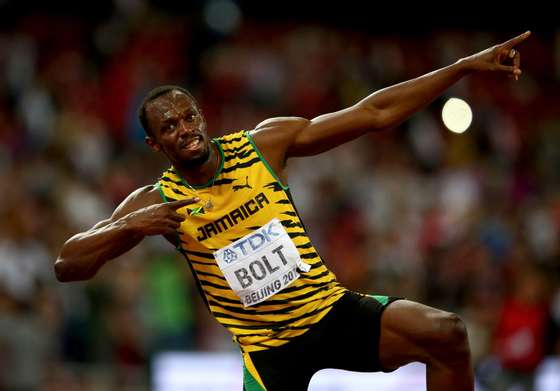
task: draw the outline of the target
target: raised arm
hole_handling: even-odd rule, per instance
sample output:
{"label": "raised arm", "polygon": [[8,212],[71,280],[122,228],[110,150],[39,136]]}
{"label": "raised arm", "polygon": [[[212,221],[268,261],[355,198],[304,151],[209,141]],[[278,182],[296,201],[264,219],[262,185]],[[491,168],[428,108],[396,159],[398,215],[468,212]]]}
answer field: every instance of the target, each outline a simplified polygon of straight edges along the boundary
{"label": "raised arm", "polygon": [[286,158],[317,154],[356,138],[370,131],[393,128],[430,103],[452,85],[468,74],[480,72],[497,72],[506,74],[510,77],[516,79],[520,76],[520,53],[513,48],[529,37],[529,31],[503,43],[462,59],[453,64],[411,80],[400,83],[375,92],[350,107],[337,112],[322,115],[311,120],[291,117],[273,118],[260,123],[252,133],[258,146],[276,170],[283,168]]}
{"label": "raised arm", "polygon": [[134,247],[146,236],[161,234],[165,236],[172,235],[186,216],[177,213],[177,209],[193,203],[197,199],[188,199],[166,203],[162,203],[157,189],[153,186],[147,186],[134,191],[122,202],[109,219],[101,221],[89,230],[75,235],[64,244],[54,266],[56,276],[59,281],[63,282],[85,280],[92,278],[105,263],[125,253]]}

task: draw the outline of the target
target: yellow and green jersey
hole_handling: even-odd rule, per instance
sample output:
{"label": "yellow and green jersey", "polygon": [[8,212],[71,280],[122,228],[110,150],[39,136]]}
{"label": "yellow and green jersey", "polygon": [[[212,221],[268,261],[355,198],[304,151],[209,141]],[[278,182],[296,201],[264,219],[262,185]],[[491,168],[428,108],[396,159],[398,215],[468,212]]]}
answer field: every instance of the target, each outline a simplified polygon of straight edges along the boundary
{"label": "yellow and green jersey", "polygon": [[[325,265],[313,246],[298,215],[287,186],[283,185],[258,150],[248,132],[239,132],[213,139],[221,154],[221,163],[213,179],[204,186],[188,186],[173,167],[164,172],[157,184],[165,201],[179,200],[196,196],[201,199],[198,204],[190,205],[178,211],[188,216],[177,231],[179,240],[178,248],[188,261],[207,306],[217,320],[233,334],[234,339],[246,353],[279,346],[304,333],[327,314],[331,307],[347,291],[337,281],[335,276]],[[214,253],[266,225],[274,218],[279,220],[297,249],[302,260],[311,266],[310,271],[301,273],[301,277],[285,288],[264,301],[249,307],[244,306],[228,284],[214,257]]]}

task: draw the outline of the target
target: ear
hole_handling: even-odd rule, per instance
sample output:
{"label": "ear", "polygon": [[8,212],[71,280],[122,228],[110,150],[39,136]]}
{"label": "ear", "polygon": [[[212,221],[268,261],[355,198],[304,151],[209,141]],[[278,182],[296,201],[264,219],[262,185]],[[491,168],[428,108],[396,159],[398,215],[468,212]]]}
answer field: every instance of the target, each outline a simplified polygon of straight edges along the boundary
{"label": "ear", "polygon": [[146,144],[153,150],[151,151],[157,152],[161,151],[161,147],[159,143],[157,143],[155,139],[153,137],[149,136],[148,135],[145,139]]}

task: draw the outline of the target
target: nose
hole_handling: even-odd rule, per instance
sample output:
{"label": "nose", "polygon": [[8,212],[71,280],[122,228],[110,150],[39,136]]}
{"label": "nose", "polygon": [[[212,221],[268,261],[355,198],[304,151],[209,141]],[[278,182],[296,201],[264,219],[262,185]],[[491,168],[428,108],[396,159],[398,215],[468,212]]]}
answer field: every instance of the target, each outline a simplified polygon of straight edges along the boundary
{"label": "nose", "polygon": [[184,120],[180,120],[178,124],[181,136],[187,135],[191,133],[195,130],[196,130],[196,124]]}

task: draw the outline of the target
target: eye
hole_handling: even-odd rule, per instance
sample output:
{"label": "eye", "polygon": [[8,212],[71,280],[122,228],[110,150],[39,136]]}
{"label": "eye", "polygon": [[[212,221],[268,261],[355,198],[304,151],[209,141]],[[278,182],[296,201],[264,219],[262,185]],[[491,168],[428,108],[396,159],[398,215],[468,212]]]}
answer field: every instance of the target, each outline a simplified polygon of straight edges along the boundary
{"label": "eye", "polygon": [[186,119],[187,121],[192,122],[194,121],[197,115],[194,113],[189,113],[188,115],[187,113]]}
{"label": "eye", "polygon": [[170,131],[174,130],[176,128],[176,124],[174,123],[168,123],[163,127],[163,131],[164,133]]}

